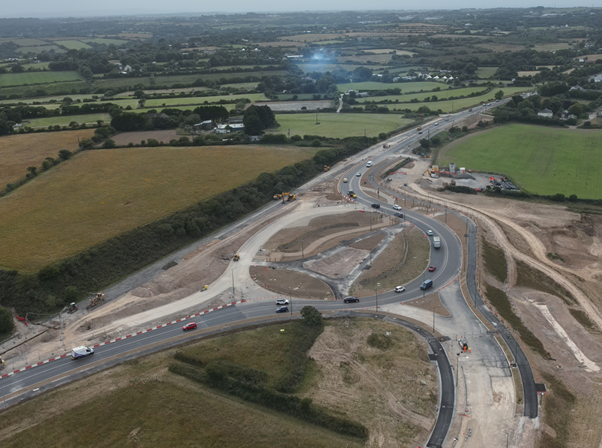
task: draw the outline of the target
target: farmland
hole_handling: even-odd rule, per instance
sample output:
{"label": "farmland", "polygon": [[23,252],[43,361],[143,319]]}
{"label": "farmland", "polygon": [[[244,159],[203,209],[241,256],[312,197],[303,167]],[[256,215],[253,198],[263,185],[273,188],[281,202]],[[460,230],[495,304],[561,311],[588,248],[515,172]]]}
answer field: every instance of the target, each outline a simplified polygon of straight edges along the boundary
{"label": "farmland", "polygon": [[54,72],[49,71],[45,72],[36,72],[14,73],[9,73],[0,75],[0,86],[3,87],[19,86],[29,84],[41,84],[71,81],[80,81],[83,79],[76,71],[68,71]]}
{"label": "farmland", "polygon": [[413,99],[417,99],[421,101],[428,97],[436,96],[440,99],[445,99],[451,97],[465,96],[486,90],[486,86],[474,86],[476,87],[471,87],[455,89],[443,89],[440,91],[434,92],[412,93],[405,94],[362,98],[358,98],[355,100],[361,103],[368,102],[378,102],[386,100],[394,102],[394,101],[403,102],[408,102]]}
{"label": "farmland", "polygon": [[[47,172],[0,200],[0,239],[3,243],[0,259],[0,265],[18,269],[34,270],[140,225],[153,221],[199,201],[248,182],[263,172],[270,172],[312,156],[315,150],[251,146],[231,147],[175,148],[143,148],[91,151],[86,151]],[[211,165],[211,170],[202,169]]]}
{"label": "farmland", "polygon": [[7,184],[15,181],[25,175],[27,171],[27,167],[32,166],[40,167],[42,162],[47,157],[52,157],[56,159],[59,151],[65,149],[72,151],[76,150],[78,146],[78,139],[88,138],[93,135],[93,130],[80,130],[68,132],[54,132],[50,133],[17,135],[3,136],[0,140],[0,166],[2,166],[2,170],[0,170],[0,185],[3,187]]}
{"label": "farmland", "polygon": [[446,149],[440,163],[445,164],[451,161],[474,170],[503,173],[507,174],[523,188],[532,193],[547,195],[561,193],[567,196],[574,194],[581,198],[599,199],[602,195],[602,180],[590,167],[602,164],[602,131],[593,131],[570,130],[518,124],[512,124],[474,135],[455,142]]}
{"label": "farmland", "polygon": [[442,89],[448,88],[446,84],[439,82],[428,82],[430,81],[421,82],[385,83],[374,82],[368,81],[369,82],[364,82],[340,84],[336,85],[339,91],[356,90],[360,91],[371,90],[383,90],[387,89],[400,88],[402,92],[412,92],[429,91],[438,87]]}
{"label": "farmland", "polygon": [[276,114],[276,120],[281,126],[274,130],[270,130],[270,133],[286,133],[289,128],[291,135],[319,135],[336,138],[342,138],[352,136],[363,136],[365,131],[366,136],[373,137],[378,136],[379,133],[392,131],[403,125],[410,123],[412,120],[400,119],[399,115],[389,114],[358,114],[344,113],[340,114],[330,113],[318,113],[318,119],[319,125],[316,125],[316,114],[310,113],[306,114]]}
{"label": "farmland", "polygon": [[499,67],[479,67],[477,71],[476,72],[477,76],[481,79],[485,79],[489,78],[494,75],[498,68]]}
{"label": "farmland", "polygon": [[84,49],[88,49],[92,48],[91,46],[77,40],[64,40],[62,41],[55,41],[54,43],[58,45],[60,45],[69,49],[77,49],[75,50]]}
{"label": "farmland", "polygon": [[35,119],[31,119],[28,126],[34,128],[53,126],[55,125],[66,126],[73,121],[80,123],[95,123],[99,120],[102,120],[106,122],[110,122],[111,118],[108,113],[98,113],[94,114],[90,114],[67,116],[57,116]]}

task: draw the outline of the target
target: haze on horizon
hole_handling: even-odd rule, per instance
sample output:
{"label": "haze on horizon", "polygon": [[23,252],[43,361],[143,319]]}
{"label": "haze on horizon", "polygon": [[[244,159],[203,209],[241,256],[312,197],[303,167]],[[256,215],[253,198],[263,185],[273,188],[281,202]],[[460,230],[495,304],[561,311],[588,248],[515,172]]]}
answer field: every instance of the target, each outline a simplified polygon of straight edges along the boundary
{"label": "haze on horizon", "polygon": [[41,0],[31,0],[25,3],[15,2],[5,2],[0,13],[0,18],[34,17],[39,18],[132,15],[173,14],[195,14],[265,12],[328,11],[367,11],[440,10],[508,8],[525,8],[541,6],[551,8],[602,7],[602,0],[586,1],[582,0],[575,3],[568,1],[536,0],[527,4],[520,0],[507,0],[500,2],[469,0],[429,0],[425,2],[402,2],[388,0],[378,3],[378,8],[374,8],[374,4],[358,0],[353,0],[342,2],[333,2],[326,4],[317,0],[308,0],[301,4],[292,2],[285,4],[276,0],[265,0],[256,5],[240,0],[232,0],[225,5],[205,4],[189,0],[178,0],[174,2],[158,2],[151,4],[145,0],[131,0],[126,3],[116,0],[107,0],[85,9],[83,2],[71,0],[61,0],[51,3]]}

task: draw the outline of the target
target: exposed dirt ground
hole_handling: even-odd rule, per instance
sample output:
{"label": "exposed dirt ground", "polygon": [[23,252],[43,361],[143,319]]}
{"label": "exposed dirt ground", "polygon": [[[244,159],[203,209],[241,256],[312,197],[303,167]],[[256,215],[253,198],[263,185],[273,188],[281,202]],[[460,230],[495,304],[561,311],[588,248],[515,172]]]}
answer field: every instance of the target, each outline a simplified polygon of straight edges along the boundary
{"label": "exposed dirt ground", "polygon": [[287,295],[290,293],[295,297],[311,299],[328,299],[332,300],[332,292],[329,286],[320,280],[303,273],[284,269],[272,269],[268,267],[260,266],[252,266],[249,273],[256,278],[256,282],[264,288],[272,291],[277,294]]}
{"label": "exposed dirt ground", "polygon": [[406,446],[414,446],[426,439],[434,423],[437,400],[437,375],[434,365],[428,362],[424,355],[426,343],[401,327],[383,322],[378,324],[378,334],[388,333],[392,345],[385,350],[368,345],[367,338],[374,332],[374,324],[368,319],[345,319],[330,322],[309,352],[309,356],[316,361],[320,369],[316,381],[306,395],[316,403],[340,411],[365,424],[370,429],[370,438],[366,446],[380,448]]}

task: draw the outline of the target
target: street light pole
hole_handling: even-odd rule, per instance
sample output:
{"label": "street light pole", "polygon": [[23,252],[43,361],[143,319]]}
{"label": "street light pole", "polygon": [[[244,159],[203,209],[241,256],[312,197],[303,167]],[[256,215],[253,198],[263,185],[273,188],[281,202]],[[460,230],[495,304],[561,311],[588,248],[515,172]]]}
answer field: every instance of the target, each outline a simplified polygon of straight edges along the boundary
{"label": "street light pole", "polygon": [[460,353],[457,353],[457,359],[456,376],[456,388],[458,388],[459,369],[459,361]]}
{"label": "street light pole", "polygon": [[378,313],[378,288],[380,287],[380,283],[377,283],[376,290],[376,310]]}
{"label": "street light pole", "polygon": [[235,294],[234,277],[234,270],[237,268],[233,268],[231,272],[232,272],[232,293],[234,297]]}
{"label": "street light pole", "polygon": [[293,313],[292,298],[291,291],[291,287],[289,287],[289,299],[291,310],[291,317]]}

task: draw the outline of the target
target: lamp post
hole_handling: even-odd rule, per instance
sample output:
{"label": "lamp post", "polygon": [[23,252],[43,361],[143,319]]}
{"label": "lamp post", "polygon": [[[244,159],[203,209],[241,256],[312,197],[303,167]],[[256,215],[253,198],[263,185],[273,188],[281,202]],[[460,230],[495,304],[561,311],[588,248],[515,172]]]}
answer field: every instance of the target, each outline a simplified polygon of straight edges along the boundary
{"label": "lamp post", "polygon": [[436,305],[433,309],[433,336],[435,336],[435,309],[440,305]]}
{"label": "lamp post", "polygon": [[376,288],[376,310],[378,313],[378,288],[380,287],[380,283],[377,283]]}
{"label": "lamp post", "polygon": [[231,272],[232,272],[232,292],[233,296],[235,295],[235,291],[234,278],[234,270],[238,268],[236,267],[237,268],[233,268]]}
{"label": "lamp post", "polygon": [[459,361],[460,353],[457,353],[457,358],[456,375],[456,388],[458,388],[459,369]]}
{"label": "lamp post", "polygon": [[289,295],[290,309],[291,317],[293,313],[292,298],[291,291],[291,287],[289,287]]}

